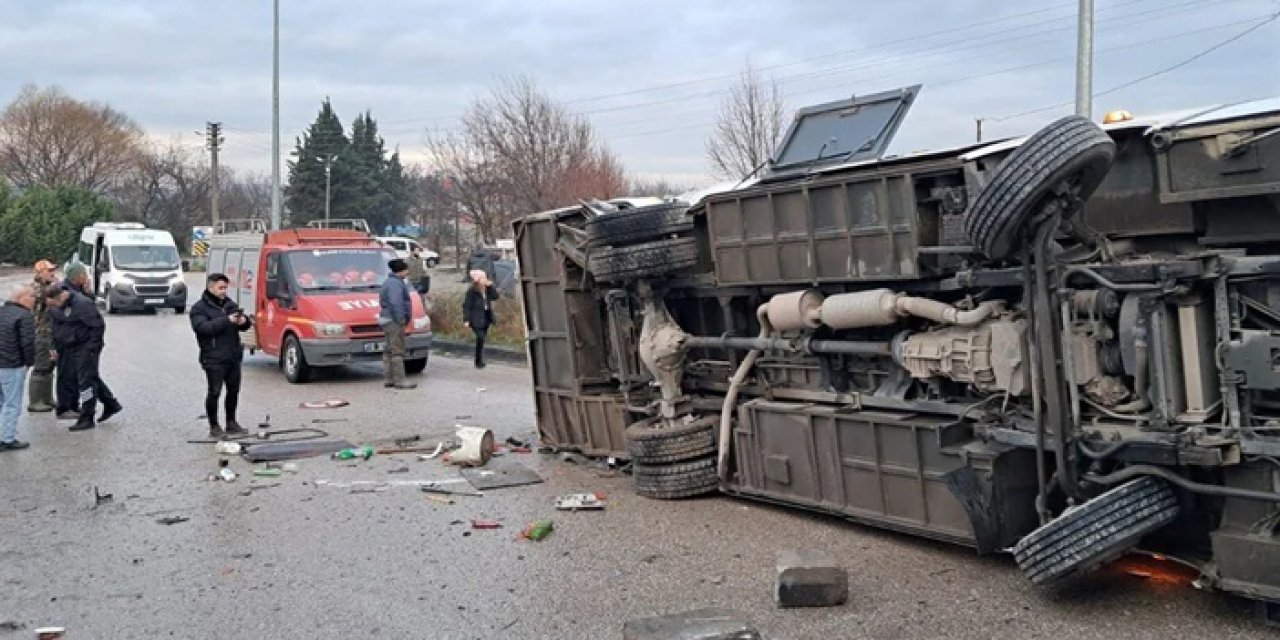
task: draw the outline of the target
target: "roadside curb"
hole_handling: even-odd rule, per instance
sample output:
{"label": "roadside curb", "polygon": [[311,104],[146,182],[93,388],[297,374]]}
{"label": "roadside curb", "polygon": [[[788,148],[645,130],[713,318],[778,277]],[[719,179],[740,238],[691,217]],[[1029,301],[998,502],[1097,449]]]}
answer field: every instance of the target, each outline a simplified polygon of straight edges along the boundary
{"label": "roadside curb", "polygon": [[[457,341],[434,336],[432,342],[432,351],[445,355],[471,357],[474,352],[474,343]],[[486,358],[491,360],[522,365],[527,364],[527,355],[525,351],[495,346],[486,346],[485,353]]]}

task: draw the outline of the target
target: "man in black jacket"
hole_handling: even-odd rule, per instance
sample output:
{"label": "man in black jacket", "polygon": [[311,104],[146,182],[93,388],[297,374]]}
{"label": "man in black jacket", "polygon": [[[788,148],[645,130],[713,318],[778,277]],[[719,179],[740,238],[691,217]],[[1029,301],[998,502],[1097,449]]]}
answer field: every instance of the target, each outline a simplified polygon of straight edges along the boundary
{"label": "man in black jacket", "polygon": [[239,332],[251,329],[252,322],[233,300],[227,297],[229,278],[220,272],[208,276],[206,290],[189,311],[189,318],[199,346],[199,361],[206,374],[207,388],[205,406],[211,438],[221,438],[224,433],[218,421],[218,401],[225,384],[226,435],[241,435],[248,432],[235,421],[241,378],[241,367],[243,352]]}
{"label": "man in black jacket", "polygon": [[50,329],[51,345],[56,356],[55,362],[56,398],[56,416],[58,420],[77,420],[79,416],[79,398],[75,354],[70,351],[73,334],[67,321],[65,310],[54,306],[50,303],[60,291],[80,291],[68,281],[64,280],[46,288],[44,294],[46,301],[44,314]]}
{"label": "man in black jacket", "polygon": [[[100,376],[99,367],[101,355],[105,345],[105,321],[93,300],[82,293],[89,278],[83,265],[74,264],[67,268],[67,279],[73,287],[53,291],[48,300],[51,314],[61,312],[62,316],[55,325],[55,341],[62,347],[58,357],[63,358],[62,350],[74,359],[80,406],[77,421],[69,430],[76,431],[92,429],[99,422],[104,422],[122,410],[122,406]],[[103,414],[95,420],[95,412],[99,399],[103,405]]]}
{"label": "man in black jacket", "polygon": [[0,306],[0,451],[20,450],[29,445],[16,439],[18,423],[22,403],[24,383],[27,369],[35,364],[36,356],[35,322],[30,309],[35,305],[32,288],[27,285],[18,285],[12,292],[7,301]]}

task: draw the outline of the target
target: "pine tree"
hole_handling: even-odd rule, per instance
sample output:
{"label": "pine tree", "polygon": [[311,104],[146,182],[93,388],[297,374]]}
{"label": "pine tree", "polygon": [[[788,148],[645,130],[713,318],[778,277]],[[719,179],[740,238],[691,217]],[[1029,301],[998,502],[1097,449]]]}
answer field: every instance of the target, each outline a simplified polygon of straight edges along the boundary
{"label": "pine tree", "polygon": [[384,143],[377,133],[377,126],[368,111],[356,117],[351,126],[351,142],[341,160],[348,173],[350,198],[349,205],[350,216],[362,218],[368,222],[371,229],[380,234],[386,225],[384,194],[381,189],[381,178],[384,160]]}
{"label": "pine tree", "polygon": [[350,143],[344,132],[340,119],[326,97],[316,119],[297,141],[292,160],[288,161],[289,183],[284,190],[285,202],[293,226],[303,226],[311,220],[323,219],[325,207],[325,159],[332,158],[330,194],[331,218],[355,217],[349,209],[349,204],[354,198],[351,187],[351,172],[343,161]]}

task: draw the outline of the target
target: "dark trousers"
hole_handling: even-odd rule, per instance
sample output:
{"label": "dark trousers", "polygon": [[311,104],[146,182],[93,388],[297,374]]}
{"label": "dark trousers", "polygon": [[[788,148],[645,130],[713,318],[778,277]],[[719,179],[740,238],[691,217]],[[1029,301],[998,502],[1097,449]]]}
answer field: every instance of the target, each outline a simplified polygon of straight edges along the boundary
{"label": "dark trousers", "polygon": [[75,365],[78,384],[80,407],[80,421],[92,421],[99,400],[109,406],[117,401],[110,389],[102,380],[99,373],[99,362],[102,348],[83,347],[75,350],[79,353]]}
{"label": "dark trousers", "polygon": [[56,407],[58,412],[75,411],[79,409],[78,376],[76,372],[76,361],[79,356],[75,350],[65,349],[58,349],[58,358],[56,362]]}
{"label": "dark trousers", "polygon": [[472,329],[476,336],[475,353],[475,363],[478,365],[484,365],[484,346],[487,335],[488,328],[477,328],[473,327]]}
{"label": "dark trousers", "polygon": [[205,408],[208,421],[211,426],[218,426],[218,401],[225,385],[226,395],[224,404],[226,420],[228,424],[236,421],[236,414],[241,383],[241,367],[239,363],[232,364],[207,364],[203,365],[207,381],[207,393],[205,401]]}

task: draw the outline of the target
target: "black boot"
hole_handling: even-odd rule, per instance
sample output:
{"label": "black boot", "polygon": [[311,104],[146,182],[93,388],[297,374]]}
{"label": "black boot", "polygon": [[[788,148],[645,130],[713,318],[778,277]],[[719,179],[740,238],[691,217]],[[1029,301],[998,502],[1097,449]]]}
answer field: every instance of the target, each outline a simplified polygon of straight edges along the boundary
{"label": "black boot", "polygon": [[224,437],[224,432],[221,427],[217,424],[209,424],[209,436],[211,439],[220,440]]}
{"label": "black boot", "polygon": [[237,421],[233,419],[228,419],[225,431],[227,435],[243,435],[249,433],[246,429],[239,425]]}
{"label": "black boot", "polygon": [[111,417],[121,412],[123,407],[117,400],[113,399],[104,402],[104,409],[102,415],[98,418],[98,422],[106,422]]}
{"label": "black boot", "polygon": [[76,423],[69,428],[70,431],[80,431],[92,429],[96,426],[92,413],[81,413]]}

